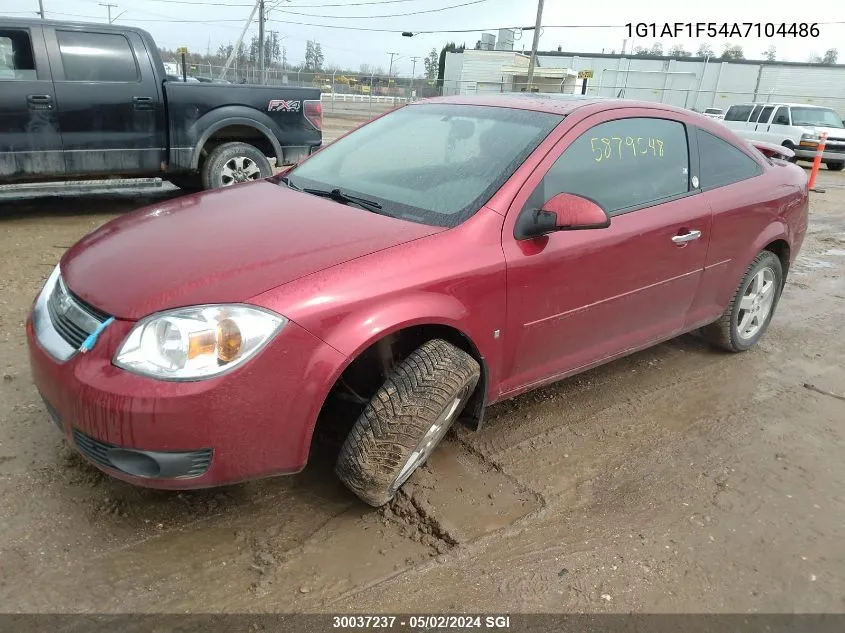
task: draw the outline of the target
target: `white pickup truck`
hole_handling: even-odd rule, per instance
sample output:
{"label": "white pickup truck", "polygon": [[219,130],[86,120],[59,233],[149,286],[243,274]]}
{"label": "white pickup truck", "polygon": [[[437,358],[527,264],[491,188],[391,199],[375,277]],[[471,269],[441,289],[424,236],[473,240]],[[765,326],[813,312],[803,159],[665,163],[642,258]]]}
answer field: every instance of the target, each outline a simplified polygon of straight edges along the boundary
{"label": "white pickup truck", "polygon": [[830,170],[839,171],[845,167],[845,127],[841,118],[831,108],[801,104],[779,103],[749,103],[729,106],[722,123],[748,141],[762,141],[787,147],[795,152],[795,159],[813,160],[817,152],[821,133],[827,133],[826,145],[822,160]]}

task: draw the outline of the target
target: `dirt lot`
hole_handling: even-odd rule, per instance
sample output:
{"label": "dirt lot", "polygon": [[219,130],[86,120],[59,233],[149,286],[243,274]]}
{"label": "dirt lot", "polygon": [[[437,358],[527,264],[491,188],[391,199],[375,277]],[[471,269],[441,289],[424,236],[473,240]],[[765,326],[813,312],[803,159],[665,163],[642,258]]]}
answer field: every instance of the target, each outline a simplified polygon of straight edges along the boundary
{"label": "dirt lot", "polygon": [[[71,612],[462,611],[845,612],[845,401],[834,396],[845,394],[845,174],[821,172],[828,193],[813,194],[810,232],[770,331],[758,348],[743,355],[718,354],[690,335],[490,409],[486,427],[478,435],[459,428],[391,506],[376,512],[361,504],[332,477],[330,456],[320,454],[303,474],[214,490],[179,494],[137,489],[101,475],[70,451],[45,412],[29,377],[23,327],[33,297],[64,250],[87,232],[120,213],[175,193],[0,201],[0,338],[3,344],[0,390],[0,603],[5,611]],[[344,122],[327,126],[339,135]]]}

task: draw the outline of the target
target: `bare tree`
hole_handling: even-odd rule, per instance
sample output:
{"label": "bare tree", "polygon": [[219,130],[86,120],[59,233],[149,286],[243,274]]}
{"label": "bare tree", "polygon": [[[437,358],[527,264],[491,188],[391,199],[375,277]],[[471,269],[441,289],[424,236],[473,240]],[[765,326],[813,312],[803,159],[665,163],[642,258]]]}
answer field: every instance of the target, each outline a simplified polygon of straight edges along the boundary
{"label": "bare tree", "polygon": [[721,59],[744,59],[744,53],[742,47],[738,45],[734,45],[726,44],[721,56]]}
{"label": "bare tree", "polygon": [[691,53],[685,50],[682,45],[678,44],[668,50],[668,55],[672,57],[690,57]]}
{"label": "bare tree", "polygon": [[821,63],[825,64],[832,65],[837,63],[838,55],[838,50],[833,48],[826,50],[823,56]]}
{"label": "bare tree", "polygon": [[706,43],[702,43],[696,51],[696,55],[701,57],[714,56],[714,52],[711,46]]}
{"label": "bare tree", "polygon": [[649,51],[649,54],[654,55],[663,55],[663,45],[659,42],[655,42]]}
{"label": "bare tree", "polygon": [[763,53],[763,58],[768,61],[772,62],[776,60],[776,49],[774,45],[767,48]]}

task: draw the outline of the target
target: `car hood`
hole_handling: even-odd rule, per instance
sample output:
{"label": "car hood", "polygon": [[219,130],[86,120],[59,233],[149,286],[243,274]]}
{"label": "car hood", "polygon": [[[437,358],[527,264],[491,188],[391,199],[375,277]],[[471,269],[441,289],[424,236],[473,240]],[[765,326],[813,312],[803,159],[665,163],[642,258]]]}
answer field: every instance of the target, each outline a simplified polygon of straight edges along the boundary
{"label": "car hood", "polygon": [[263,181],[171,200],[114,219],[82,239],[67,252],[61,262],[62,275],[71,291],[97,309],[122,319],[136,319],[164,309],[198,304],[242,302],[258,294],[304,276],[368,254],[436,233],[444,229],[387,217]]}
{"label": "car hood", "polygon": [[845,129],[821,126],[804,126],[807,132],[811,134],[815,133],[816,134],[826,133],[829,139],[845,140]]}

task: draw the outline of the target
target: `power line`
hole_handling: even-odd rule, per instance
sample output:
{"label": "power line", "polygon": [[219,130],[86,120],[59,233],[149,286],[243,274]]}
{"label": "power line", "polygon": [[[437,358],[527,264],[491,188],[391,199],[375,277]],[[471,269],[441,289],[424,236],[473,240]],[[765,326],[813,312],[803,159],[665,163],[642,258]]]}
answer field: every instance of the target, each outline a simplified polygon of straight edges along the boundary
{"label": "power line", "polygon": [[398,17],[430,13],[434,13],[477,4],[490,0],[472,0],[472,1],[435,9],[429,9],[403,13],[373,15],[361,16],[345,16],[335,15],[315,14],[292,11],[285,9],[276,9],[282,13],[310,17],[337,19],[364,19],[381,18]]}

